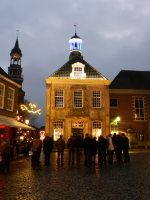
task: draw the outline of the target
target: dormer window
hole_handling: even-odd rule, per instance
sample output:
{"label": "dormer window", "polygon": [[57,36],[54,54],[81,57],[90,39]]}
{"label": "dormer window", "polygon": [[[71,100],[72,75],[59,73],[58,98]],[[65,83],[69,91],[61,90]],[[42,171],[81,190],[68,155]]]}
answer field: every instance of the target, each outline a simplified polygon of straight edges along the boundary
{"label": "dormer window", "polygon": [[72,65],[72,73],[70,75],[71,78],[86,78],[86,74],[84,73],[84,69],[85,65],[79,62],[75,63]]}

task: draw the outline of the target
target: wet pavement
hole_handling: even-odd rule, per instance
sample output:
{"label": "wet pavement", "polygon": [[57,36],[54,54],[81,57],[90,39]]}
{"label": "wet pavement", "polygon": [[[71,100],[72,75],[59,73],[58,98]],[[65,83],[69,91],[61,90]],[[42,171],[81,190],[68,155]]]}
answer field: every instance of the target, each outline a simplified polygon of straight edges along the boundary
{"label": "wet pavement", "polygon": [[0,174],[0,200],[11,199],[24,199],[22,200],[31,199],[38,199],[45,200],[49,199],[54,200],[77,200],[98,200],[102,199],[117,200],[129,200],[127,199],[135,200],[146,200],[150,199],[150,151],[148,150],[140,151],[142,150],[137,150],[130,153],[131,162],[127,164],[121,163],[114,163],[113,165],[101,166],[84,166],[84,155],[82,155],[81,165],[68,166],[68,153],[69,152],[65,151],[64,156],[64,166],[57,166],[57,152],[51,153],[51,162],[50,166],[44,166],[44,157],[41,153],[41,163],[39,167],[31,167],[31,157],[24,158],[11,161],[10,166],[10,172],[7,174]]}

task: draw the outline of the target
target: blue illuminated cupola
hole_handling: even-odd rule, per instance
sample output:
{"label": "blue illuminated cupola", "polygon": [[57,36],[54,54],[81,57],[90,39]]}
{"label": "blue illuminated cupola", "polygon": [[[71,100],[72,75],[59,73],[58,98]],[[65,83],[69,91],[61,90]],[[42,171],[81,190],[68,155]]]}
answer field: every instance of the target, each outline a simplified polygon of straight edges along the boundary
{"label": "blue illuminated cupola", "polygon": [[77,37],[77,33],[75,31],[75,35],[72,37],[71,38],[69,41],[70,45],[69,60],[70,60],[75,56],[77,55],[82,57],[83,58],[81,55],[82,54],[81,47],[82,40],[81,39],[78,35]]}

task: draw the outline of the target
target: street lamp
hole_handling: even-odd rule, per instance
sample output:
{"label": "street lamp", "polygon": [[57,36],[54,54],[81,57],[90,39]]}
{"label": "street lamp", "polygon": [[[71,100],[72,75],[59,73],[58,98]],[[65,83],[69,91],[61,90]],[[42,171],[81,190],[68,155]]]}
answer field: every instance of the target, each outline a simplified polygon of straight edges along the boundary
{"label": "street lamp", "polygon": [[27,124],[28,125],[30,121],[29,120],[27,117],[25,120],[25,124]]}

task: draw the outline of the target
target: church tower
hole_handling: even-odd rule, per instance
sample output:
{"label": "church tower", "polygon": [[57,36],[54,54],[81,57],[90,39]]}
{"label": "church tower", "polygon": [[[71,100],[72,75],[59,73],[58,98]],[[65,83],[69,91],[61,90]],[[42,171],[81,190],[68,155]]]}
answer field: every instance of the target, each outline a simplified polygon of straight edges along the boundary
{"label": "church tower", "polygon": [[[21,85],[22,87],[23,80],[21,64],[22,53],[19,47],[18,36],[17,37],[16,42],[14,47],[11,51],[10,56],[10,66],[8,68],[8,74],[12,80]],[[23,115],[20,109],[20,104],[24,104],[24,99],[25,93],[22,89],[22,88],[23,87],[19,88],[18,105],[18,109],[19,113],[17,113]]]}

